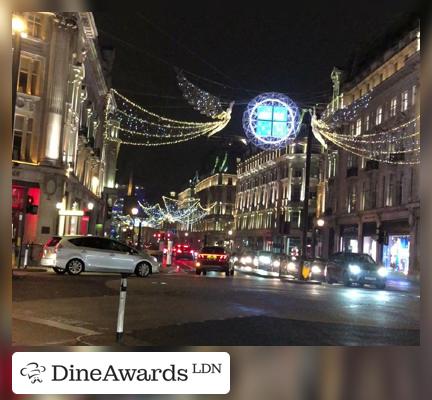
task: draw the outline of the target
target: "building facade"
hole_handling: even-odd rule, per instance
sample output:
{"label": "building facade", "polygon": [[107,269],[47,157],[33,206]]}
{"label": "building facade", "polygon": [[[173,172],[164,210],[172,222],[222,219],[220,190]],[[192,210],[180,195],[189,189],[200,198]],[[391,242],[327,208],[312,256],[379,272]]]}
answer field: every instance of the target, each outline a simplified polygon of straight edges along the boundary
{"label": "building facade", "polygon": [[233,237],[234,221],[234,205],[236,192],[237,176],[233,174],[219,172],[200,180],[192,187],[186,189],[178,194],[178,201],[184,201],[193,198],[199,199],[201,207],[209,210],[208,214],[203,218],[195,222],[181,224],[178,228],[180,238],[188,231],[187,241],[194,245],[199,247],[200,244],[216,245],[230,245]]}
{"label": "building facade", "polygon": [[[388,150],[397,164],[381,162],[360,157],[343,149],[329,146],[323,178],[324,196],[320,199],[319,210],[325,223],[320,230],[320,239],[326,256],[337,251],[367,252],[376,260],[395,270],[415,274],[419,272],[418,251],[419,213],[419,166],[410,164],[414,158],[413,153],[400,153],[386,133],[389,143]],[[332,74],[334,96],[324,115],[328,120],[338,112],[348,116],[340,122],[338,128],[340,133],[353,136],[359,136],[380,132],[395,132],[405,128],[410,135],[420,131],[419,125],[420,33],[417,21],[406,27],[393,41],[386,40],[388,47],[377,56],[371,58],[354,74],[335,68]]]}
{"label": "building facade", "polygon": [[[97,41],[98,34],[92,13],[84,12],[44,13],[40,12],[16,12],[15,15],[26,21],[26,36],[21,39],[21,46],[13,48],[20,54],[13,135],[12,167],[13,181],[13,244],[28,243],[42,244],[54,234],[102,234],[102,220],[104,211],[103,194],[105,188],[114,187],[118,144],[104,141],[104,107],[109,88],[105,78],[113,59],[113,51],[107,48],[101,53]],[[114,124],[110,124],[109,135],[117,135]]]}
{"label": "building facade", "polygon": [[[282,149],[261,152],[237,164],[237,191],[235,205],[235,245],[236,249],[250,248],[256,250],[265,250],[278,253],[293,254],[298,254],[301,248],[302,226],[302,213],[305,189],[306,139],[300,139]],[[323,161],[322,154],[322,146],[314,140],[312,146],[310,181],[309,218],[311,224],[316,211],[316,200],[319,193],[320,172]]]}

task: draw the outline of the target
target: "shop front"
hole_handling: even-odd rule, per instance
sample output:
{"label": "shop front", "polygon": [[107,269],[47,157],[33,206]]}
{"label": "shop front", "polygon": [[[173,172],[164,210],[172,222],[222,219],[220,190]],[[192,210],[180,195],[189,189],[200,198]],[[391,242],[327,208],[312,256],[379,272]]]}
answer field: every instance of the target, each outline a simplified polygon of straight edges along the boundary
{"label": "shop front", "polygon": [[340,240],[340,245],[339,249],[343,252],[349,252],[358,253],[359,248],[358,243],[358,227],[355,223],[355,225],[342,225],[340,229],[341,229]]}
{"label": "shop front", "polygon": [[384,222],[382,225],[386,233],[387,239],[383,246],[382,257],[382,261],[385,266],[397,272],[401,272],[407,275],[409,270],[411,238],[409,225],[407,220],[403,221],[392,221]]}
{"label": "shop front", "polygon": [[363,253],[370,255],[376,262],[378,258],[378,252],[377,231],[377,227],[376,222],[368,222],[363,224]]}

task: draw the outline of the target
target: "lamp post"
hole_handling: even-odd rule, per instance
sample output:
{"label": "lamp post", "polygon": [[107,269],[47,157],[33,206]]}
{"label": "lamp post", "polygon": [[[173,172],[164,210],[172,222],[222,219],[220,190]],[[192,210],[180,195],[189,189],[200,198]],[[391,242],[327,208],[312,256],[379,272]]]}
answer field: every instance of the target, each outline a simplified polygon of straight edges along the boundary
{"label": "lamp post", "polygon": [[[19,68],[20,63],[21,47],[21,38],[26,36],[26,32],[27,28],[25,20],[21,16],[14,15],[12,18],[12,32],[14,44],[13,45],[14,49],[13,53],[12,76],[12,129],[14,125],[15,110],[17,93],[17,87]],[[12,136],[13,134],[13,128],[12,130]]]}
{"label": "lamp post", "polygon": [[313,232],[312,255],[314,259],[316,255],[317,234],[318,233],[319,234],[318,237],[320,237],[320,228],[322,228],[325,224],[325,223],[324,219],[320,218],[317,220],[316,221],[316,228],[315,226]]}
{"label": "lamp post", "polygon": [[[139,226],[137,242],[137,248],[140,249],[141,249],[141,233],[142,225],[142,221],[139,217]],[[138,208],[135,207],[131,209],[131,214],[135,217],[137,216],[139,212]]]}

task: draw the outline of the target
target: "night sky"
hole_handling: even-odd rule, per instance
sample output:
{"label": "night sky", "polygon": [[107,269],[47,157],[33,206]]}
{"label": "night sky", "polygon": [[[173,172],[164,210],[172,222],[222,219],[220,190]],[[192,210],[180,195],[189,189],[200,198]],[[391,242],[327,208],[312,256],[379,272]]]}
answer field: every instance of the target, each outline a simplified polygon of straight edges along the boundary
{"label": "night sky", "polygon": [[182,120],[202,120],[202,116],[183,100],[176,80],[175,65],[198,76],[187,75],[198,86],[226,100],[236,100],[232,120],[226,129],[213,139],[202,138],[182,144],[152,148],[122,146],[118,162],[118,183],[127,183],[130,169],[134,172],[134,183],[144,185],[149,202],[159,201],[161,195],[183,189],[196,170],[203,174],[211,170],[216,154],[223,154],[228,149],[232,154],[232,161],[247,150],[238,140],[230,141],[231,136],[243,136],[241,117],[247,102],[261,92],[272,91],[285,93],[302,106],[326,102],[331,94],[330,74],[333,66],[346,66],[355,51],[372,43],[390,27],[405,16],[413,7],[410,1],[391,0],[374,2],[352,1],[325,1],[313,6],[310,2],[260,2],[231,2],[201,2],[195,7],[185,2],[160,2],[156,5],[146,2],[145,11],[109,12],[94,12],[101,44],[112,44],[116,51],[111,85],[121,93],[154,112]]}

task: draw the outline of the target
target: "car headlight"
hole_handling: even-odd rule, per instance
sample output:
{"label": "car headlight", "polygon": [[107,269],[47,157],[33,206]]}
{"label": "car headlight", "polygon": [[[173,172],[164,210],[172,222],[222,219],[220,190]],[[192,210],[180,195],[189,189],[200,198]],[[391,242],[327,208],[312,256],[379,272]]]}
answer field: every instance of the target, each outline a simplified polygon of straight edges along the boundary
{"label": "car headlight", "polygon": [[313,274],[317,274],[321,273],[321,268],[319,266],[315,265],[313,267],[312,265],[311,271]]}
{"label": "car headlight", "polygon": [[388,273],[387,269],[384,267],[380,267],[377,272],[378,272],[378,274],[382,277],[386,277]]}
{"label": "car headlight", "polygon": [[255,257],[253,261],[253,265],[257,267],[259,265],[259,261],[257,257]]}
{"label": "car headlight", "polygon": [[273,267],[279,268],[280,266],[280,262],[279,260],[275,260],[274,262],[273,260]]}
{"label": "car headlight", "polygon": [[153,261],[157,263],[158,261],[156,257],[152,256]]}
{"label": "car headlight", "polygon": [[361,268],[357,265],[350,264],[349,267],[349,269],[351,273],[356,275],[360,273],[361,272]]}
{"label": "car headlight", "polygon": [[293,262],[289,262],[288,265],[288,269],[292,271],[294,271],[298,268],[296,268],[296,264]]}
{"label": "car headlight", "polygon": [[244,263],[248,264],[252,263],[252,258],[249,256],[248,256],[244,258]]}
{"label": "car headlight", "polygon": [[259,256],[259,258],[258,259],[260,263],[267,265],[271,263],[271,258],[268,256]]}

